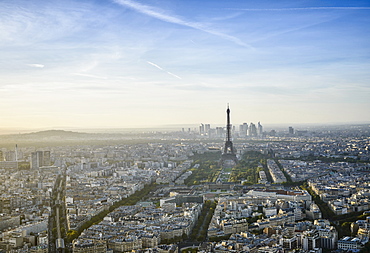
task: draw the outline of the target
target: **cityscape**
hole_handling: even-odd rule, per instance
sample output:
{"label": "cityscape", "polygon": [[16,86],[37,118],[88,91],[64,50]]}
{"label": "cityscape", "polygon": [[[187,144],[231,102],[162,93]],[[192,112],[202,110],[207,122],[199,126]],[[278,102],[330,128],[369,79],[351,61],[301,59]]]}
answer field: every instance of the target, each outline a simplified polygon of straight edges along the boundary
{"label": "cityscape", "polygon": [[370,0],[257,0],[200,0],[0,0],[0,253],[302,253],[370,253]]}
{"label": "cityscape", "polygon": [[242,123],[237,127],[231,124],[231,110],[227,106],[225,126],[213,128],[210,124],[201,124],[196,128],[182,128],[176,131],[135,134],[91,134],[57,130],[5,136],[4,140],[18,139],[24,143],[1,149],[0,155],[1,185],[0,208],[1,252],[259,252],[263,253],[298,252],[314,253],[331,252],[368,252],[370,229],[370,125],[328,126],[310,130],[297,130],[288,125],[284,131],[265,131],[261,123]]}

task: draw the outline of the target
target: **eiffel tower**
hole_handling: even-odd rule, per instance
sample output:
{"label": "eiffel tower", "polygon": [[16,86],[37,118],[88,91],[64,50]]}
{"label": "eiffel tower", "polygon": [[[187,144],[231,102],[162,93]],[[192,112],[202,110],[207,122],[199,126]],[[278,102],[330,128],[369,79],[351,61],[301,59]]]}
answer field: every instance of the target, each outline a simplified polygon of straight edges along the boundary
{"label": "eiffel tower", "polygon": [[223,167],[231,167],[235,166],[238,161],[235,152],[237,151],[236,150],[233,146],[233,144],[231,140],[231,130],[230,117],[230,113],[229,104],[226,111],[227,115],[227,125],[226,127],[227,131],[226,140],[223,152],[221,158],[221,162]]}

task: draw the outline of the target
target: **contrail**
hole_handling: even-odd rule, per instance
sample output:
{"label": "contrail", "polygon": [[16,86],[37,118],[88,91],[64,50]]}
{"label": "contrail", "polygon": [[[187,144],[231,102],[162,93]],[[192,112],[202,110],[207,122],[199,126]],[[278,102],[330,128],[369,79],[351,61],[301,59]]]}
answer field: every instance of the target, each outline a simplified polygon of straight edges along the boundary
{"label": "contrail", "polygon": [[168,74],[174,76],[175,78],[182,79],[182,78],[170,72],[166,71]]}
{"label": "contrail", "polygon": [[147,63],[154,66],[159,69],[163,71],[164,69],[159,66],[156,64],[149,61],[147,61]]}
{"label": "contrail", "polygon": [[112,0],[118,4],[130,8],[136,11],[149,16],[166,22],[180,25],[188,27],[208,33],[222,38],[233,42],[241,46],[247,47],[253,49],[253,47],[245,43],[238,38],[233,36],[222,33],[221,32],[206,28],[202,23],[192,22],[187,21],[180,18],[163,13],[163,10],[131,1],[132,0]]}
{"label": "contrail", "polygon": [[183,79],[177,75],[172,73],[168,71],[167,71],[158,65],[152,62],[148,61],[146,61],[147,63],[157,68],[162,71],[163,71],[172,76],[179,79]]}

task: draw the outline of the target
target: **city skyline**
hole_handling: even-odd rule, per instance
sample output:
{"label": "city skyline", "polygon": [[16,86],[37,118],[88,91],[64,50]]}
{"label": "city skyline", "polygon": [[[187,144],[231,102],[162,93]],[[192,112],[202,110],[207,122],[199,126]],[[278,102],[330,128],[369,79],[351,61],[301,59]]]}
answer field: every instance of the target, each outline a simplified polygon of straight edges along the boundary
{"label": "city skyline", "polygon": [[0,62],[0,108],[2,129],[78,128],[122,128],[207,123],[224,125],[224,112],[228,102],[232,111],[232,122],[236,124],[262,121],[263,124],[370,123],[370,72],[370,15],[370,4],[366,1],[295,1],[236,1],[224,2],[204,1],[133,1],[129,0],[95,1],[9,1],[0,2],[0,48],[2,55]]}

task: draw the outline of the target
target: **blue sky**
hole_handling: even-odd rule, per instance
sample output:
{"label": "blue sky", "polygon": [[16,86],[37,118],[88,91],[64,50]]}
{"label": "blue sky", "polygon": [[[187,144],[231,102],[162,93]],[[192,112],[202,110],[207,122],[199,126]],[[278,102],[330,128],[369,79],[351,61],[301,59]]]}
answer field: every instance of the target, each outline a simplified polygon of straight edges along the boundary
{"label": "blue sky", "polygon": [[264,124],[334,123],[370,122],[370,1],[252,1],[248,0],[228,1],[157,0],[41,1],[2,0],[0,4],[0,106],[2,128],[26,128],[69,127],[94,128],[145,127],[172,124],[224,123],[226,104],[230,103],[233,124],[260,121]]}

